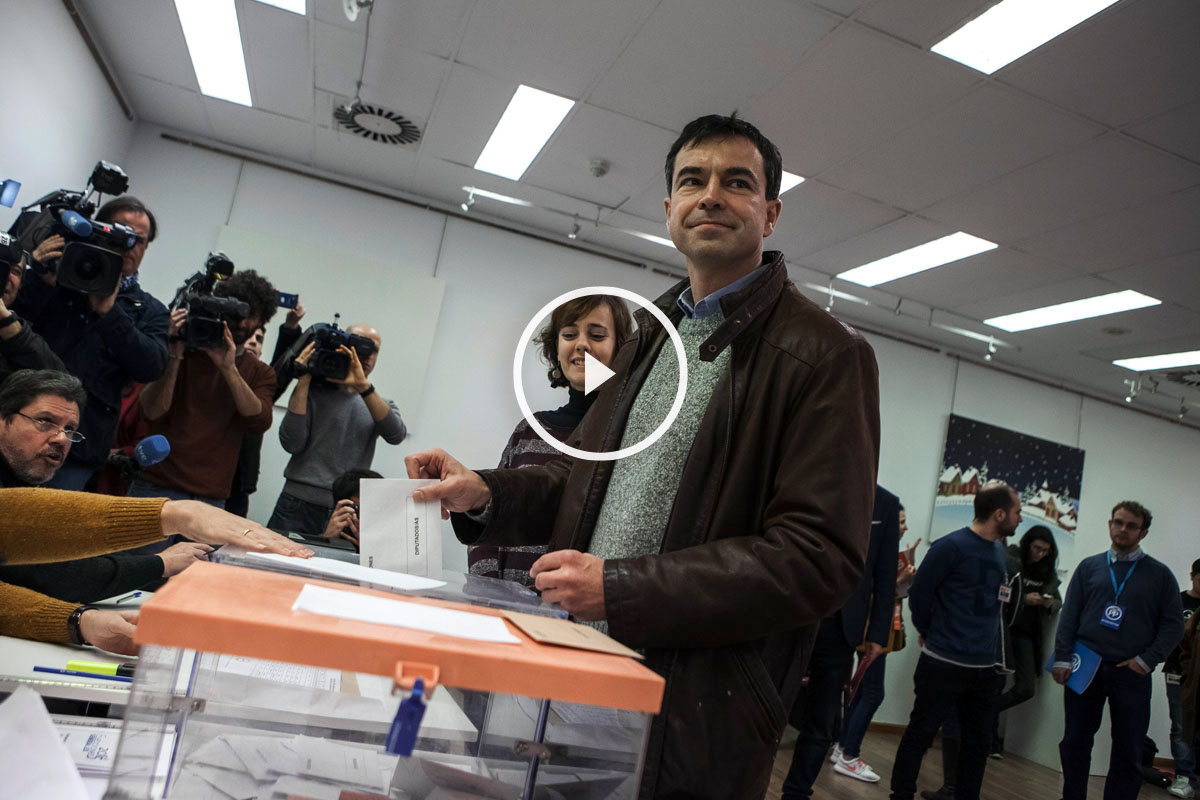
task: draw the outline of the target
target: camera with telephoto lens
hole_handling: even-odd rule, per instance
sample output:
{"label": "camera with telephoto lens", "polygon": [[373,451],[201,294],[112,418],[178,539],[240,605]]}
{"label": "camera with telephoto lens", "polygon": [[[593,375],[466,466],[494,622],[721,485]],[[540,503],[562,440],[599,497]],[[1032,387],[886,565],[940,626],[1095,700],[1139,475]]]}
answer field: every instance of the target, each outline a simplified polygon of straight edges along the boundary
{"label": "camera with telephoto lens", "polygon": [[8,233],[19,238],[23,249],[32,251],[45,239],[55,234],[63,236],[65,246],[57,264],[31,264],[36,271],[57,273],[57,285],[84,293],[101,296],[111,295],[116,289],[122,275],[123,253],[137,244],[138,235],[132,228],[118,223],[97,222],[92,217],[97,206],[91,195],[119,195],[128,189],[128,177],[119,166],[100,160],[94,169],[83,191],[59,190],[50,193],[24,207]]}
{"label": "camera with telephoto lens", "polygon": [[349,333],[339,328],[337,323],[338,315],[335,315],[335,323],[317,323],[311,327],[314,350],[306,366],[297,370],[301,374],[308,374],[318,378],[338,380],[344,380],[349,372],[351,361],[350,356],[339,351],[340,347],[345,346],[356,351],[360,361],[364,361],[375,352],[375,342],[369,338]]}
{"label": "camera with telephoto lens", "polygon": [[214,296],[213,291],[218,282],[228,278],[234,273],[235,265],[223,252],[215,251],[208,255],[203,269],[192,275],[177,292],[170,306],[171,311],[182,307],[188,311],[186,320],[180,329],[179,336],[184,342],[186,350],[205,349],[218,349],[224,346],[225,323],[238,321],[248,317],[250,310],[248,304],[234,298]]}

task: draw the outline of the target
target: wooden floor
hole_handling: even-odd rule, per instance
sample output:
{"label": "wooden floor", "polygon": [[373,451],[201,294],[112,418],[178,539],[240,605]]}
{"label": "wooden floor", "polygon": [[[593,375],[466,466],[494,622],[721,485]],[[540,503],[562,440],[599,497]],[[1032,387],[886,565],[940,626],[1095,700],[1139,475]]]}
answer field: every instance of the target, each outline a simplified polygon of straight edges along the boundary
{"label": "wooden floor", "polygon": [[[870,730],[862,744],[862,758],[882,777],[879,783],[868,783],[833,772],[832,764],[826,763],[814,788],[813,800],[886,800],[889,793],[888,784],[900,734],[888,731]],[[1061,773],[1016,756],[1006,755],[1002,760],[989,759],[980,798],[984,800],[1057,800],[1061,796],[1062,780]],[[920,790],[935,790],[942,785],[942,754],[939,741],[935,743],[924,758],[918,784],[918,799]],[[794,740],[793,735],[787,737],[776,758],[771,783],[765,800],[779,800],[783,781],[790,765]],[[1165,790],[1144,785],[1139,796],[1142,800],[1174,800]],[[1090,778],[1088,797],[1099,800],[1103,793],[1103,777]]]}

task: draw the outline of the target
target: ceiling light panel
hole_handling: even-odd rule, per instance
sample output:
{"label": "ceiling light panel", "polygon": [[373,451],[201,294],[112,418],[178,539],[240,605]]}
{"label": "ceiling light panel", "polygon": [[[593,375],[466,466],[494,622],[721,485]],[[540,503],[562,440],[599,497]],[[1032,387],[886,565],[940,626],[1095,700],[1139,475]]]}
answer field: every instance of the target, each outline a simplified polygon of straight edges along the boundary
{"label": "ceiling light panel", "polygon": [[622,227],[621,231],[626,234],[670,248],[676,249],[674,242],[666,238],[631,229],[623,229]]}
{"label": "ceiling light panel", "polygon": [[200,90],[204,95],[246,106],[252,105],[239,25],[233,0],[174,0]]}
{"label": "ceiling light panel", "polygon": [[932,51],[984,73],[990,74],[1058,36],[1111,5],[1118,0],[1003,0],[932,47]]}
{"label": "ceiling light panel", "polygon": [[306,5],[308,0],[258,0],[258,2],[285,10],[300,15],[305,16],[307,13]]}
{"label": "ceiling light panel", "polygon": [[984,320],[985,324],[1011,332],[1017,332],[1158,305],[1163,301],[1131,290],[1126,290],[1099,296],[1082,299]]}
{"label": "ceiling light panel", "polygon": [[957,232],[944,237],[840,273],[836,277],[862,286],[871,287],[957,261],[996,248],[997,244],[963,232]]}
{"label": "ceiling light panel", "polygon": [[573,106],[575,101],[526,86],[521,84],[514,95],[475,164],[474,169],[518,181]]}
{"label": "ceiling light panel", "polygon": [[1196,365],[1200,365],[1200,350],[1189,351],[1115,360],[1111,363],[1117,366],[1140,372],[1155,370],[1163,370]]}

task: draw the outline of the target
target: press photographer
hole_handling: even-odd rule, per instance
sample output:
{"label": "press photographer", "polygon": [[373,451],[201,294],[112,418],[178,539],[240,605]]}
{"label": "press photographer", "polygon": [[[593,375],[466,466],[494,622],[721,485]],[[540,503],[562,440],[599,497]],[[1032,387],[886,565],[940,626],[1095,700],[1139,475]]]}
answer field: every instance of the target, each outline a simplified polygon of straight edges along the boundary
{"label": "press photographer", "polygon": [[139,400],[151,434],[163,434],[172,445],[169,457],[146,470],[130,486],[129,495],[201,500],[222,508],[228,495],[244,433],[261,433],[269,428],[275,379],[273,370],[244,349],[256,330],[269,321],[276,309],[276,291],[269,281],[252,270],[234,272],[234,265],[221,254],[211,254],[204,270],[184,285],[170,314],[168,366],[162,377],[144,388]]}
{"label": "press photographer", "polygon": [[29,325],[23,322],[9,307],[16,297],[25,268],[25,255],[18,240],[4,233],[0,233],[0,269],[3,273],[5,282],[0,297],[0,383],[12,372],[21,369],[47,369],[66,371],[63,363],[53,352],[42,338],[33,332]]}
{"label": "press photographer", "polygon": [[370,325],[354,325],[343,331],[334,325],[315,325],[297,344],[301,348],[289,367],[299,376],[278,432],[282,446],[292,456],[285,470],[286,483],[267,525],[273,529],[321,536],[334,509],[332,485],[345,471],[370,469],[378,437],[395,446],[405,439],[406,428],[394,403],[382,398],[368,379],[378,360],[382,336]]}
{"label": "press photographer", "polygon": [[70,373],[81,379],[88,396],[79,429],[87,438],[71,449],[68,461],[49,484],[55,488],[81,490],[105,462],[118,418],[123,387],[132,382],[149,382],[160,378],[167,363],[167,308],[139,286],[138,273],[149,243],[156,238],[157,224],[152,212],[137,198],[127,194],[106,202],[91,220],[92,194],[122,192],[127,184],[120,169],[100,162],[84,192],[56,191],[27,207],[12,228],[26,250],[32,249],[32,268],[26,270],[12,308],[33,327]]}

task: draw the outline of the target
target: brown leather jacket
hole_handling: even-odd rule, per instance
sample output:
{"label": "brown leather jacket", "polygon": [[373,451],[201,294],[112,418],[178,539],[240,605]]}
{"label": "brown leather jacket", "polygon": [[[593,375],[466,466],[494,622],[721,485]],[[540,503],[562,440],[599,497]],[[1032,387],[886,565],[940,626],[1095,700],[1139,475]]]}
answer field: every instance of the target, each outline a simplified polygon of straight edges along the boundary
{"label": "brown leather jacket", "polygon": [[[701,347],[700,358],[711,360],[727,345],[733,348],[729,371],[718,383],[690,450],[659,555],[605,560],[604,573],[606,615],[612,637],[646,652],[647,664],[667,679],[662,711],[651,727],[641,797],[761,798],[767,788],[773,760],[821,619],[842,606],[862,574],[870,529],[879,439],[877,371],[873,351],[862,336],[803,297],[788,280],[781,253],[765,253],[768,269],[748,287],[721,298],[726,321]],[[614,464],[566,459],[545,467],[480,472],[494,494],[486,528],[455,514],[455,530],[464,543],[530,544],[549,540],[552,549],[587,550]],[[617,450],[631,405],[667,336],[655,319],[642,310],[634,337],[620,347],[612,366],[618,377],[609,381],[568,443],[589,451]],[[682,315],[675,302],[686,281],[655,301],[674,322]]]}

